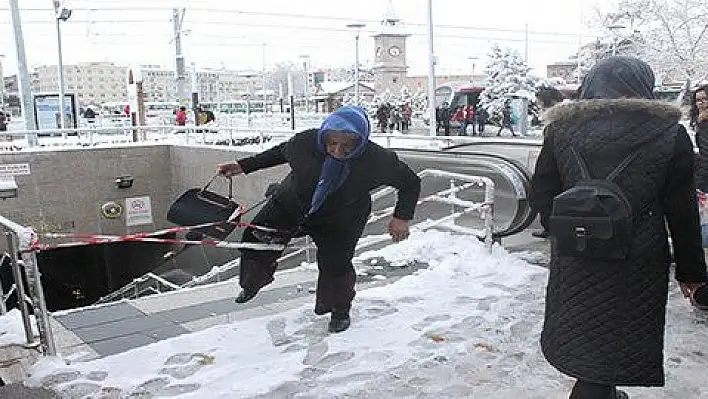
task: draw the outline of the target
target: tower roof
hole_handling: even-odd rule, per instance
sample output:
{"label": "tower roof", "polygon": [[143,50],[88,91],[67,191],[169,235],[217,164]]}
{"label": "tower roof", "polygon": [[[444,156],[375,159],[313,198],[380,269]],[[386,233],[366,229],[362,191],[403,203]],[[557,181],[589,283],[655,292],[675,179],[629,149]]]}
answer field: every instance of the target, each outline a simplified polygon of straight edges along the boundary
{"label": "tower roof", "polygon": [[389,0],[388,3],[386,12],[381,22],[383,26],[395,26],[400,23],[400,19],[397,14],[393,5],[393,0]]}
{"label": "tower roof", "polygon": [[381,27],[380,32],[376,35],[394,35],[409,36],[404,30],[401,24],[401,20],[396,11],[392,0],[388,0],[388,4],[384,15],[381,21]]}

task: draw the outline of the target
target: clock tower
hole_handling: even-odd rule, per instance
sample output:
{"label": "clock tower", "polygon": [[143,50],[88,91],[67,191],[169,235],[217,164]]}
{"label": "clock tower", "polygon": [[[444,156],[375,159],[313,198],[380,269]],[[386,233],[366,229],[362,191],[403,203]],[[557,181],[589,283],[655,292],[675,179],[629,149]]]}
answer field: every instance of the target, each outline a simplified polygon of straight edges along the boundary
{"label": "clock tower", "polygon": [[404,85],[407,74],[408,67],[406,61],[406,40],[408,36],[403,30],[400,25],[400,20],[396,15],[393,6],[392,0],[389,0],[388,6],[386,14],[381,22],[381,31],[374,36],[375,58],[373,71],[375,78],[375,90],[378,95],[388,90],[394,95],[399,95]]}

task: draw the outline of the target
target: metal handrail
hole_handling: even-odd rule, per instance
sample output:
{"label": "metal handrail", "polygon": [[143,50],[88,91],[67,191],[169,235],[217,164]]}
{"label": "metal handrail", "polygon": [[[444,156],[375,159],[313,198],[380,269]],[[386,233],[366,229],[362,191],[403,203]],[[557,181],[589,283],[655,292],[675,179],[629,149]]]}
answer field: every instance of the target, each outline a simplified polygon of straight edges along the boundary
{"label": "metal handrail", "polygon": [[[465,164],[482,167],[500,175],[512,189],[517,199],[517,209],[508,226],[495,226],[494,237],[498,239],[516,234],[528,228],[535,219],[536,213],[531,207],[527,197],[530,191],[531,174],[525,166],[518,161],[503,155],[485,152],[468,152],[444,151],[445,159],[459,158]],[[401,159],[422,156],[440,156],[440,151],[420,149],[395,149]]]}
{"label": "metal handrail", "polygon": [[[491,178],[431,169],[427,169],[417,174],[422,179],[433,177],[450,179],[451,187],[418,200],[417,205],[432,202],[447,204],[453,206],[450,214],[437,219],[424,221],[411,226],[411,229],[423,231],[434,228],[443,228],[460,233],[473,235],[483,240],[487,249],[491,251],[494,240],[493,224],[494,220],[494,206],[495,184]],[[132,297],[136,298],[150,288],[155,293],[165,292],[144,284],[154,282],[161,283],[169,291],[197,286],[207,282],[216,277],[239,266],[241,259],[236,259],[221,266],[213,268],[208,272],[180,286],[170,282],[159,276],[149,273],[135,279],[118,290],[100,299],[97,303],[104,303],[119,299],[124,299],[126,293],[133,293]],[[467,215],[476,211],[480,212],[484,222],[484,228],[480,230],[455,225],[455,220],[462,216]],[[483,202],[476,202],[459,199],[455,194],[479,185],[485,187],[485,196]],[[307,237],[302,237],[305,243],[293,251],[279,258],[277,262],[282,262],[305,253],[310,261],[309,251],[315,246]],[[386,241],[391,239],[387,233],[380,235],[369,235],[357,243],[356,250],[358,251]],[[367,221],[367,225],[374,223],[394,213],[394,206],[372,213]],[[395,194],[397,190],[388,186],[373,193],[371,197],[373,202]],[[458,180],[466,183],[458,186],[453,183]],[[459,212],[454,208],[462,208]],[[137,290],[142,285],[143,289]]]}
{"label": "metal handrail", "polygon": [[[10,220],[0,216],[0,225],[5,231],[15,286],[17,292],[18,304],[21,312],[26,341],[26,345],[30,347],[39,347],[45,356],[56,356],[56,348],[47,310],[44,292],[41,282],[41,277],[35,252],[31,248],[32,241],[36,235],[32,229],[20,225]],[[30,293],[31,302],[37,322],[37,329],[39,333],[39,342],[35,341],[34,335],[30,318],[30,311],[25,300],[24,281],[23,275],[26,279]]]}

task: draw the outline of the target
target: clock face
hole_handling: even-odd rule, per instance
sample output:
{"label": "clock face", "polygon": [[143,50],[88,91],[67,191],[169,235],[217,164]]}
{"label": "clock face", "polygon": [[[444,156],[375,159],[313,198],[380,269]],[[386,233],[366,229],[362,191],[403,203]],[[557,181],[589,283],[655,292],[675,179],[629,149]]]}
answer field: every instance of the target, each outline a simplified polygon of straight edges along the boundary
{"label": "clock face", "polygon": [[391,46],[388,51],[391,56],[396,57],[400,55],[401,53],[401,49],[395,46]]}

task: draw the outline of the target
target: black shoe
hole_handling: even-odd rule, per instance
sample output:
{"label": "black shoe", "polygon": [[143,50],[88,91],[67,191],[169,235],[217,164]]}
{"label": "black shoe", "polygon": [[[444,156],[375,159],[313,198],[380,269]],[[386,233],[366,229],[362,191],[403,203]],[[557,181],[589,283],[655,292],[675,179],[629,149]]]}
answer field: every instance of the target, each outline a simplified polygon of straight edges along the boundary
{"label": "black shoe", "polygon": [[329,333],[337,333],[342,332],[348,329],[351,323],[350,317],[348,313],[334,313],[333,311],[328,327]]}
{"label": "black shoe", "polygon": [[548,238],[549,234],[547,230],[536,230],[538,231],[534,231],[531,233],[533,237],[540,238],[544,238],[542,239]]}
{"label": "black shoe", "polygon": [[249,301],[255,297],[257,295],[258,291],[252,291],[243,289],[235,299],[236,304],[237,303],[245,303]]}

